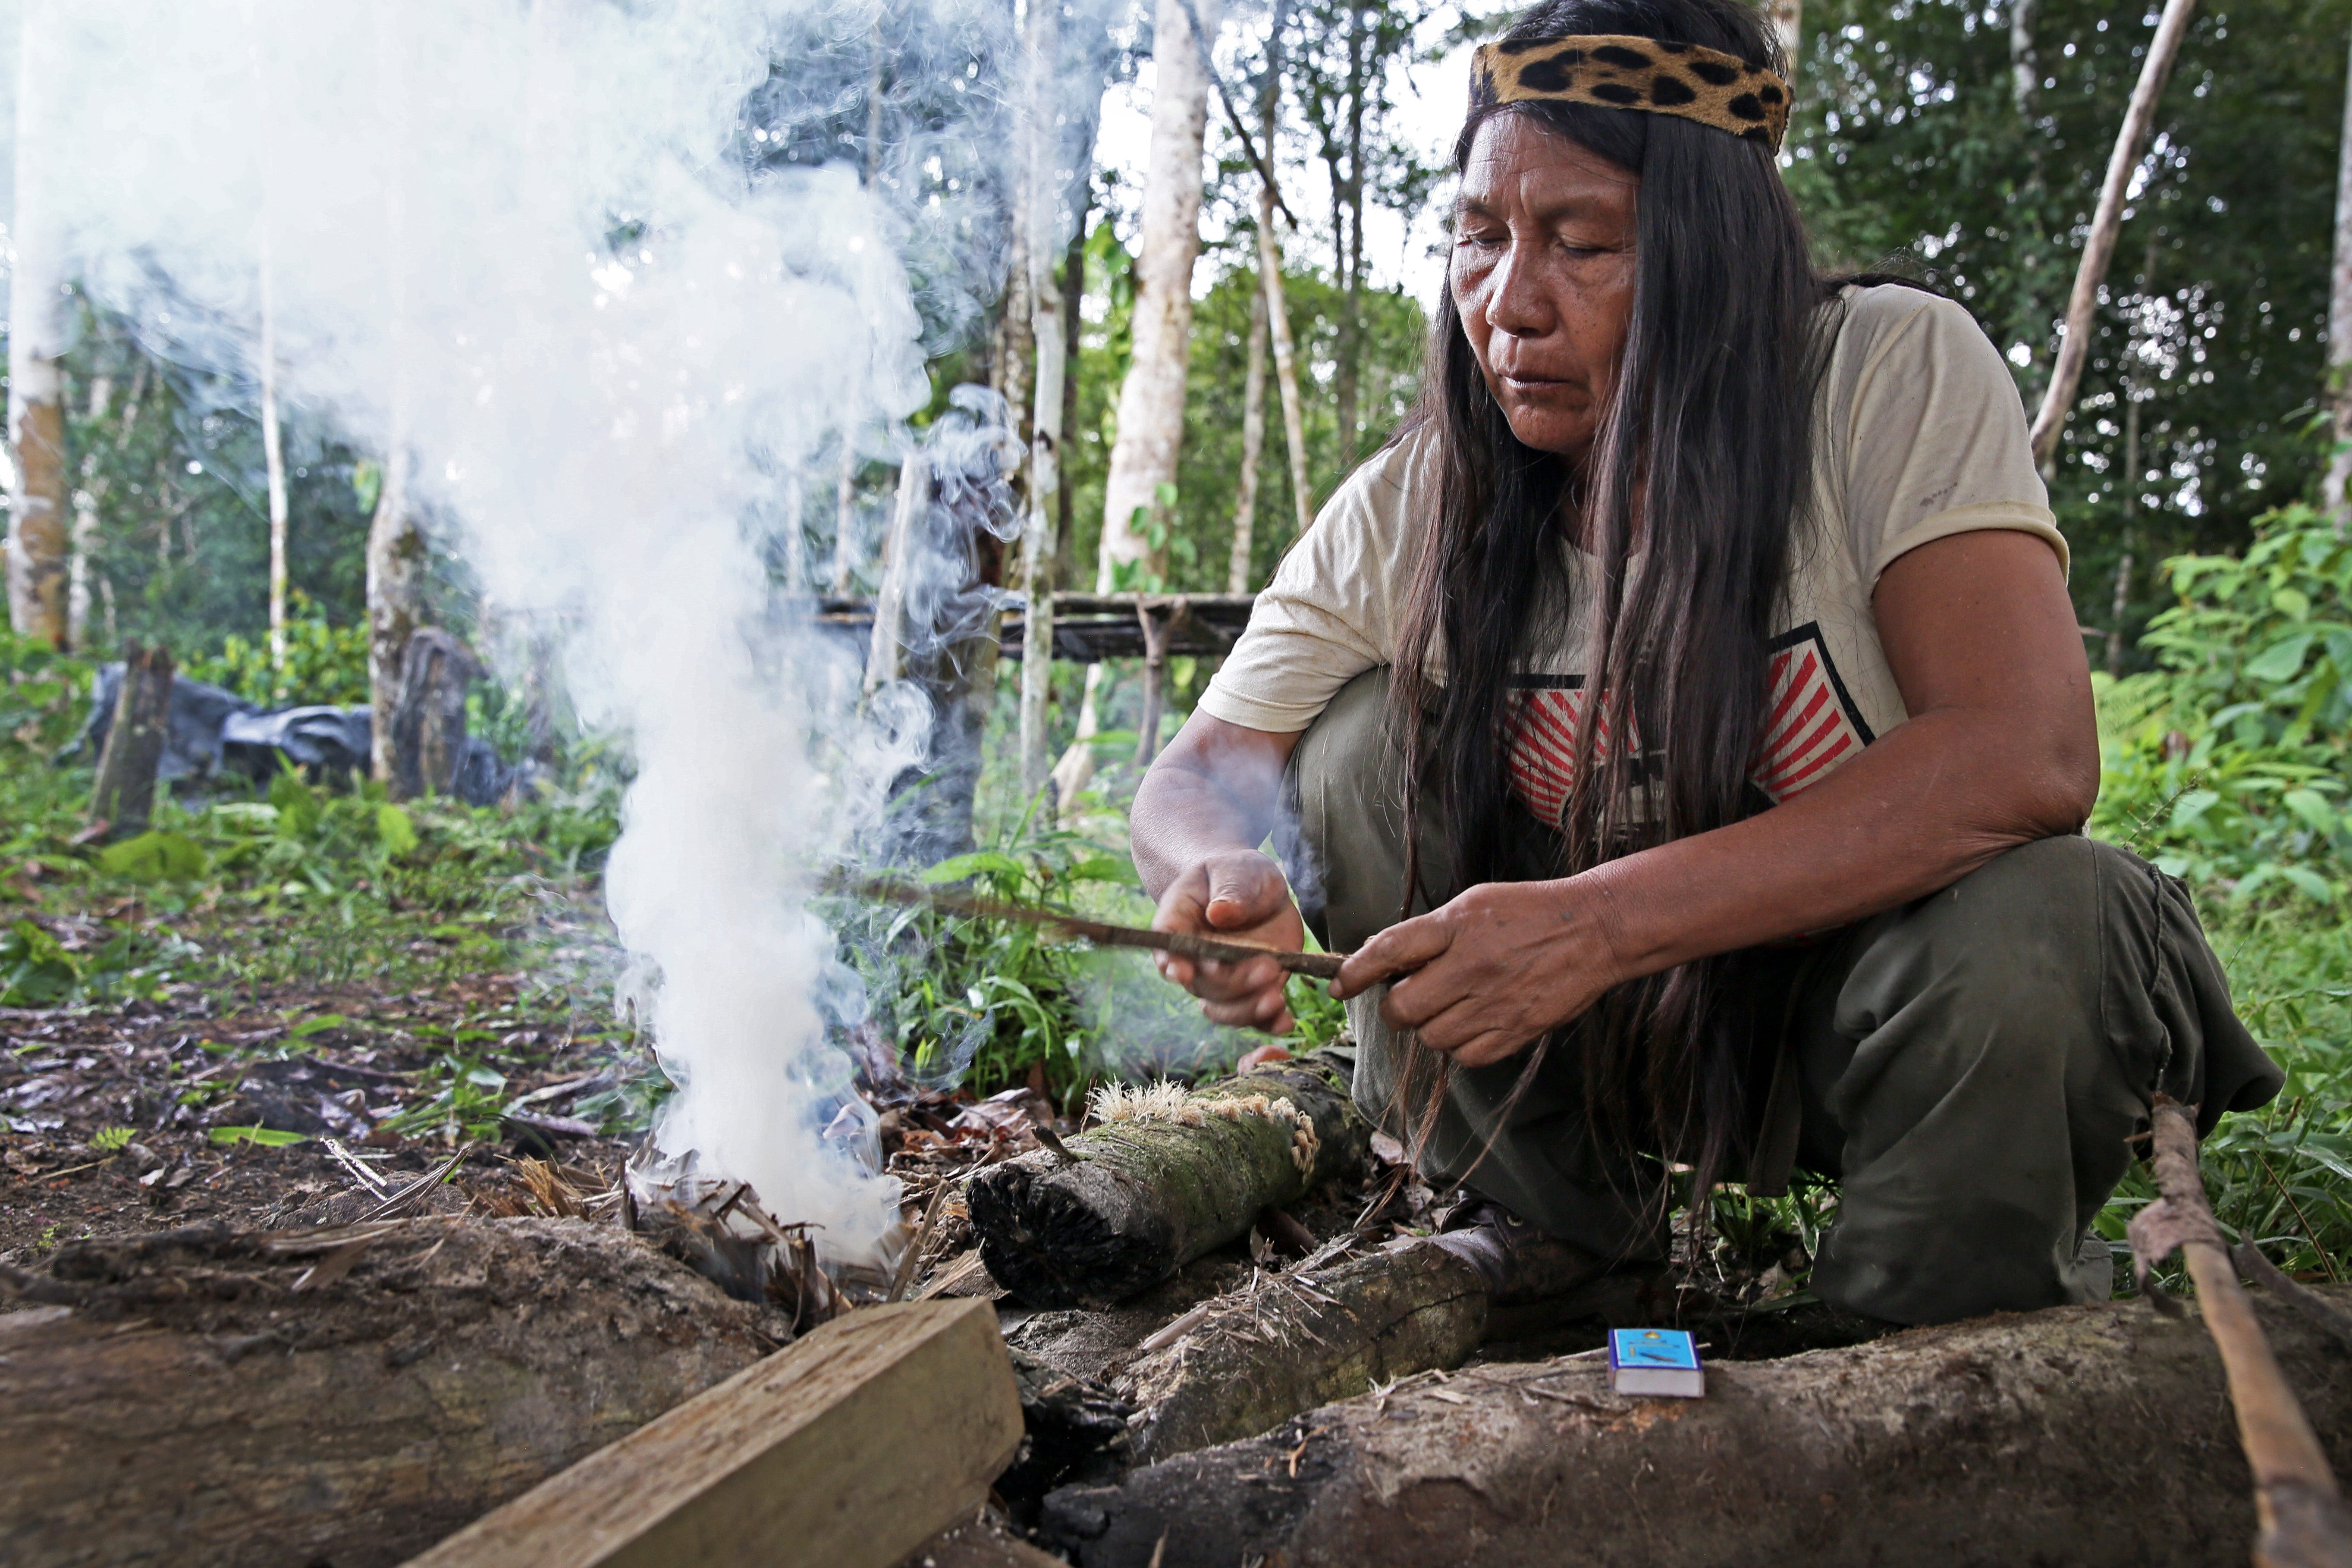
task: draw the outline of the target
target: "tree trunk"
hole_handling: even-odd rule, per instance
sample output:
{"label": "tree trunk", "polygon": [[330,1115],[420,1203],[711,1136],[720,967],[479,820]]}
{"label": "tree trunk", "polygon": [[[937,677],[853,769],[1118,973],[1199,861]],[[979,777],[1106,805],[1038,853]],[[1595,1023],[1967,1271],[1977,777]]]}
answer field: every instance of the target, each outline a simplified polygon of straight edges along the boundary
{"label": "tree trunk", "polygon": [[2326,392],[2333,418],[2334,448],[2323,484],[2323,506],[2336,519],[2339,534],[2346,530],[2347,481],[2352,481],[2352,75],[2348,78],[2340,147],[2328,322],[2329,356]]}
{"label": "tree trunk", "polygon": [[84,1568],[167,1561],[185,1568],[393,1564],[764,1355],[781,1320],[737,1300],[630,1233],[571,1218],[458,1222],[436,1218],[238,1239],[218,1226],[60,1249],[43,1276],[0,1270],[0,1281],[47,1306],[0,1316],[0,1556],[23,1568]]}
{"label": "tree trunk", "polygon": [[[2163,1320],[2138,1300],[1917,1329],[1868,1344],[1768,1362],[1713,1362],[1700,1400],[1639,1399],[1612,1394],[1600,1359],[1486,1364],[1326,1407],[1266,1437],[1183,1456],[1135,1472],[1120,1486],[1065,1489],[1047,1497],[1045,1522],[1087,1568],[1193,1568],[1255,1561],[1367,1568],[1565,1561],[1633,1568],[1724,1568],[1774,1561],[1840,1568],[1907,1562],[1962,1567],[2063,1562],[2078,1568],[2243,1564],[2255,1523],[2218,1357],[2198,1322]],[[2263,1322],[2320,1437],[2341,1454],[2352,1437],[2352,1363],[2306,1320],[2271,1306]]]}
{"label": "tree trunk", "polygon": [[396,750],[404,661],[414,636],[423,626],[423,601],[427,554],[424,534],[405,503],[405,452],[397,446],[385,457],[377,504],[373,514],[366,548],[372,763],[372,777],[388,786],[415,770]]}
{"label": "tree trunk", "polygon": [[1276,378],[1282,406],[1297,538],[1304,535],[1313,519],[1313,498],[1308,475],[1295,345],[1283,291],[1280,248],[1274,230],[1275,210],[1272,191],[1261,189],[1259,199],[1259,265],[1266,293]]}
{"label": "tree trunk", "polygon": [[902,463],[892,523],[886,537],[864,687],[869,698],[882,686],[898,679],[903,670],[907,577],[912,569],[912,554],[918,547],[915,537],[927,517],[931,489],[928,461],[919,451],[909,452]]}
{"label": "tree trunk", "polygon": [[1052,270],[1052,257],[1061,246],[1057,160],[1060,140],[1056,111],[1060,56],[1060,5],[1031,0],[1026,32],[1026,295],[1034,314],[1030,333],[1036,370],[1029,435],[1028,507],[1022,539],[1020,587],[1024,605],[1018,740],[1023,793],[1031,797],[1045,786],[1050,764],[1047,733],[1053,646],[1051,571],[1062,493],[1060,475],[1068,339],[1063,317],[1064,293]]}
{"label": "tree trunk", "polygon": [[15,211],[10,240],[15,251],[10,285],[8,433],[13,462],[6,571],[11,625],[16,632],[66,651],[71,645],[68,615],[68,531],[60,361],[66,337],[64,235],[48,189],[58,158],[48,145],[63,126],[55,59],[58,0],[27,0],[21,20],[16,127]]}
{"label": "tree trunk", "polygon": [[265,461],[269,534],[268,612],[268,646],[270,665],[278,681],[281,696],[291,695],[285,690],[289,505],[278,407],[277,400],[272,266],[266,235],[262,257],[259,364],[261,430]]}
{"label": "tree trunk", "polygon": [[2125,650],[2125,626],[2135,563],[2136,520],[2142,474],[2139,451],[2140,434],[2140,407],[2128,377],[2123,385],[2126,402],[2121,547],[2112,596],[2110,623],[2105,648],[2105,668],[2112,678],[2121,678]]}
{"label": "tree trunk", "polygon": [[[1276,225],[1278,194],[1271,184],[1262,181],[1257,200],[1258,270],[1265,298],[1276,378],[1281,402],[1295,521],[1294,538],[1304,535],[1313,517],[1313,503],[1303,430],[1303,412],[1298,387],[1296,350],[1284,293],[1281,248]],[[1283,82],[1285,30],[1290,13],[1289,0],[1277,0],[1269,28],[1265,79],[1259,99],[1260,145],[1266,149],[1270,167]]]}
{"label": "tree trunk", "polygon": [[1770,0],[1769,16],[1775,35],[1783,51],[1789,81],[1793,91],[1797,80],[1798,65],[1802,41],[1802,21],[1801,0]]}
{"label": "tree trunk", "polygon": [[1365,81],[1365,0],[1352,0],[1349,9],[1346,153],[1349,170],[1343,181],[1333,162],[1340,294],[1339,318],[1335,335],[1334,401],[1339,473],[1343,476],[1353,468],[1360,442],[1360,394],[1361,348],[1361,286],[1363,203],[1363,131]]}
{"label": "tree trunk", "polygon": [[2013,104],[2021,120],[2032,118],[2038,96],[2041,74],[2034,32],[2040,0],[2012,0],[2010,32]]}
{"label": "tree trunk", "polygon": [[150,651],[134,644],[126,648],[123,674],[116,706],[97,768],[90,813],[93,824],[104,826],[110,837],[123,837],[144,831],[151,817],[159,766],[167,741],[173,667],[168,650],[159,646]]}
{"label": "tree trunk", "polygon": [[1226,584],[1228,593],[1251,592],[1255,508],[1265,426],[1265,400],[1268,350],[1268,311],[1265,288],[1262,286],[1253,291],[1244,404],[1243,445]]}
{"label": "tree trunk", "polygon": [[[1182,438],[1192,312],[1192,277],[1198,252],[1208,79],[1202,61],[1221,16],[1220,0],[1160,0],[1156,12],[1153,53],[1156,78],[1140,235],[1136,252],[1131,361],[1118,400],[1116,437],[1107,477],[1097,591],[1113,591],[1118,569],[1133,568],[1155,577],[1165,573],[1165,557],[1145,532],[1150,521],[1161,518],[1160,487],[1175,485]],[[1190,15],[1212,36],[1195,39]]]}
{"label": "tree trunk", "polygon": [[403,653],[400,688],[391,724],[395,772],[389,787],[393,799],[403,800],[451,791],[467,736],[466,699],[469,685],[485,673],[480,662],[465,644],[445,632],[427,627],[413,632]]}
{"label": "tree trunk", "polygon": [[[89,649],[89,622],[100,534],[100,517],[96,495],[96,454],[89,451],[80,458],[81,485],[71,492],[73,519],[70,539],[71,557],[68,577],[68,642],[77,652]],[[102,374],[91,378],[86,418],[94,427],[110,410],[111,379]]]}
{"label": "tree trunk", "polygon": [[[1158,0],[1154,36],[1155,87],[1141,232],[1136,255],[1130,364],[1118,398],[1114,444],[1105,484],[1105,513],[1097,560],[1097,592],[1114,592],[1121,569],[1137,570],[1148,580],[1164,576],[1165,554],[1150,542],[1150,523],[1161,517],[1161,490],[1175,485],[1183,431],[1192,308],[1190,281],[1198,253],[1208,80],[1204,62],[1223,12],[1219,0]],[[1088,665],[1075,740],[1053,770],[1058,800],[1072,801],[1092,779],[1103,668]],[[1196,37],[1189,16],[1194,16],[1211,37]]]}
{"label": "tree trunk", "polygon": [[997,1282],[1033,1304],[1053,1307],[1108,1304],[1166,1279],[1184,1264],[1245,1234],[1263,1209],[1290,1202],[1318,1184],[1363,1161],[1370,1133],[1351,1106],[1345,1058],[1320,1052],[1300,1061],[1260,1070],[1190,1092],[1165,1088],[1141,1114],[1113,1119],[1067,1141],[1072,1164],[1047,1151],[992,1167],[970,1183],[967,1200],[983,1262]]}
{"label": "tree trunk", "polygon": [[2197,0],[2167,0],[2110,158],[2102,191],[2074,281],[2063,340],[2044,399],[2030,433],[2034,455],[2045,466],[2052,464],[2086,361],[2099,289],[2107,272],[2119,232],[2126,190],[2148,143],[2158,106],[2194,10]]}

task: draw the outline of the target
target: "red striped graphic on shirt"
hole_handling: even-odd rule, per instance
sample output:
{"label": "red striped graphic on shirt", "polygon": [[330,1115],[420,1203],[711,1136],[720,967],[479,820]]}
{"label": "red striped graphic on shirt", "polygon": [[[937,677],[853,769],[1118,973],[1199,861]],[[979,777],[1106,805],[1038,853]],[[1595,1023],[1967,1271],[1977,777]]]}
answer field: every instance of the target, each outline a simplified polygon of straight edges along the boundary
{"label": "red striped graphic on shirt", "polygon": [[[1772,804],[1780,804],[1818,781],[1875,739],[1840,680],[1817,623],[1808,623],[1776,639],[1769,667],[1768,703],[1749,778]],[[1507,769],[1514,792],[1540,821],[1558,825],[1574,780],[1576,748],[1587,706],[1580,677],[1521,677],[1527,684],[1509,692]],[[1606,758],[1611,737],[1604,732],[1594,737],[1595,758]]]}

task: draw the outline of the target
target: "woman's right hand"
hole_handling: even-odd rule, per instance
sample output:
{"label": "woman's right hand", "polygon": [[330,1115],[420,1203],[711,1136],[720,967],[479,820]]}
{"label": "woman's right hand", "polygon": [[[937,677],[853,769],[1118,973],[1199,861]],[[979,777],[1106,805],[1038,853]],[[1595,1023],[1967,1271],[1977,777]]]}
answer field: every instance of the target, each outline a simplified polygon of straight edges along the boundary
{"label": "woman's right hand", "polygon": [[[1254,850],[1216,852],[1184,868],[1161,894],[1152,928],[1294,951],[1304,947],[1305,925],[1282,873],[1272,859]],[[1232,962],[1196,960],[1164,952],[1155,955],[1162,976],[1202,999],[1204,1016],[1213,1023],[1286,1034],[1294,1025],[1286,1000],[1286,974],[1270,957]]]}

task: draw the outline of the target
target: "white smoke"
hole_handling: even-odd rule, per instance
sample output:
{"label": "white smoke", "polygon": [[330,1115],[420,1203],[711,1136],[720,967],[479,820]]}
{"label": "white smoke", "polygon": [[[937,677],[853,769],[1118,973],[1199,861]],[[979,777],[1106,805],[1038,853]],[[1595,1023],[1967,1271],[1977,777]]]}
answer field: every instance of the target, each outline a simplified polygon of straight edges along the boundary
{"label": "white smoke", "polygon": [[[871,1173],[871,1137],[820,1138],[820,1124],[857,1104],[820,1004],[862,1006],[805,904],[811,866],[873,821],[887,779],[919,755],[925,727],[899,693],[860,719],[855,653],[824,645],[771,581],[771,559],[803,559],[802,508],[829,526],[841,441],[872,445],[926,399],[923,333],[961,330],[989,289],[988,238],[898,177],[925,149],[784,167],[752,157],[744,106],[812,43],[860,63],[877,26],[872,6],[803,0],[23,0],[23,81],[37,84],[18,189],[61,235],[67,276],[181,361],[251,375],[266,264],[283,403],[372,451],[406,450],[412,495],[444,526],[499,611],[563,629],[568,693],[586,723],[628,737],[637,768],[607,881],[610,913],[646,984],[641,998],[665,1066],[683,1085],[657,1131],[662,1146],[751,1182],[779,1217],[815,1223],[836,1255],[870,1252],[895,1221],[896,1184]],[[898,258],[928,243],[921,310]],[[801,82],[813,121],[842,95]],[[1003,28],[979,16],[934,26]]]}

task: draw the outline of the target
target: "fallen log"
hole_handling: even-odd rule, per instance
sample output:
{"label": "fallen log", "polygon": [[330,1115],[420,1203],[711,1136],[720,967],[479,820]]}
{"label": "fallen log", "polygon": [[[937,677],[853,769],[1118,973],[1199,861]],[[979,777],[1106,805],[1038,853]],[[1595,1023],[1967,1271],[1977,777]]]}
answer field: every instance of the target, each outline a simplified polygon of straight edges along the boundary
{"label": "fallen log", "polygon": [[1058,1150],[1043,1150],[989,1168],[971,1181],[966,1200],[983,1263],[998,1283],[1026,1302],[1042,1307],[1107,1306],[1165,1280],[1188,1262],[1244,1236],[1263,1209],[1290,1203],[1321,1182],[1365,1160],[1370,1134],[1349,1097],[1349,1060],[1345,1052],[1326,1050],[1190,1091],[1170,1084],[1117,1092],[1098,1101],[1105,1119]]}
{"label": "fallen log", "polygon": [[411,1568],[661,1568],[690,1563],[803,1562],[841,1568],[890,1568],[908,1551],[975,1511],[1021,1443],[1024,1424],[1013,1374],[989,1301],[967,1299],[877,1306],[838,1318],[514,1500],[413,1561]]}
{"label": "fallen log", "polygon": [[[1597,1359],[1486,1365],[1420,1376],[1387,1392],[1322,1407],[1269,1436],[1185,1455],[1136,1471],[1118,1487],[1069,1487],[1047,1496],[1044,1522],[1086,1568],[1219,1568],[1259,1559],[1301,1568],[1408,1568],[1565,1560],[1608,1568],[1724,1568],[1777,1561],[1832,1568],[1913,1561],[1953,1567],[2063,1563],[2088,1568],[2242,1563],[2255,1521],[2217,1355],[2201,1329],[2129,1301],[1977,1320],[1770,1363],[1715,1363],[1702,1400],[1617,1397]],[[2319,1437],[2341,1453],[2352,1439],[2352,1365],[2307,1319],[2266,1302],[2263,1326]]]}
{"label": "fallen log", "polygon": [[61,1248],[43,1271],[0,1270],[0,1292],[27,1304],[0,1321],[0,1561],[22,1568],[172,1563],[182,1568],[393,1564],[769,1353],[784,1330],[772,1310],[739,1301],[633,1235],[573,1218],[459,1222],[436,1217],[308,1232],[239,1236],[220,1226]]}

